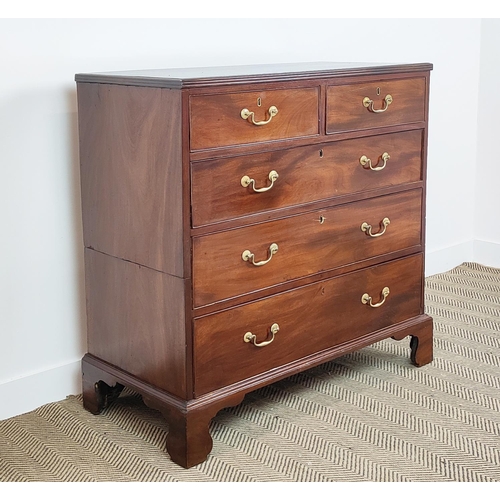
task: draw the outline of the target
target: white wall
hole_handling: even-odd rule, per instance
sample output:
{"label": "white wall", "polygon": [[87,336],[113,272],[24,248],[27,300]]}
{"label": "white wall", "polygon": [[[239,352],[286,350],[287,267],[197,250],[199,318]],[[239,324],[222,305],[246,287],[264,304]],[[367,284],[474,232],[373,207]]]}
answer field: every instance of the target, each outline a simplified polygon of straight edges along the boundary
{"label": "white wall", "polygon": [[481,24],[481,47],[478,122],[478,150],[476,166],[476,187],[474,228],[475,226],[474,243],[474,260],[483,264],[500,267],[500,19],[484,19]]}
{"label": "white wall", "polygon": [[[480,19],[338,19],[272,19],[79,20],[0,20],[0,198],[2,259],[0,266],[0,419],[31,410],[46,402],[64,398],[67,394],[80,392],[79,362],[86,349],[81,221],[78,167],[75,73],[147,68],[313,61],[432,62],[428,179],[427,274],[443,271],[473,257],[474,203],[481,24]],[[485,23],[482,44],[499,42],[492,25]],[[496,56],[494,50],[486,50],[480,74],[490,77],[483,63]],[[493,175],[493,161],[481,171],[482,179]],[[478,229],[478,237],[487,239],[488,232]],[[491,194],[477,187],[481,196]],[[479,155],[484,168],[486,155]],[[476,214],[486,209],[478,204]],[[242,25],[250,27],[244,35]]]}

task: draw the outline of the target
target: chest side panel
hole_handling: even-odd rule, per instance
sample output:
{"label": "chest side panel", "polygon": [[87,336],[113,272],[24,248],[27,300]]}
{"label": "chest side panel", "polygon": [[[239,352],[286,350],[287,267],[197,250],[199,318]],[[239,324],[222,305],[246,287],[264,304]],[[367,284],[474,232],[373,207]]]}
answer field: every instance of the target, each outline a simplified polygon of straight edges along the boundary
{"label": "chest side panel", "polygon": [[181,92],[176,90],[100,84],[78,84],[79,125],[84,241],[86,247],[180,277],[184,277],[183,245]]}

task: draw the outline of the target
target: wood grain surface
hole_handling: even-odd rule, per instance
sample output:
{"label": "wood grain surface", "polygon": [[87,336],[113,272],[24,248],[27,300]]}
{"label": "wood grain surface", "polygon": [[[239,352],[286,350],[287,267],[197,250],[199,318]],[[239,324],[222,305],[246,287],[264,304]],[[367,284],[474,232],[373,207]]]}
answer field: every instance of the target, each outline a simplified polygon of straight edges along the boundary
{"label": "wood grain surface", "polygon": [[[200,395],[218,388],[272,369],[280,365],[367,334],[418,315],[421,304],[421,286],[422,258],[420,254],[303,287],[242,306],[195,320],[194,335],[195,356],[194,361],[195,394]],[[263,348],[244,341],[245,332],[256,334],[258,343],[268,340],[270,327],[276,322],[280,328],[273,342]],[[373,297],[373,303],[379,302],[383,287],[390,287],[390,293],[381,307],[373,308],[361,302],[362,294],[367,293]]]}
{"label": "wood grain surface", "polygon": [[[256,290],[351,263],[419,244],[421,240],[421,190],[418,189],[308,213],[246,227],[195,238],[193,242],[193,267],[194,305],[199,306]],[[254,254],[256,262],[267,260],[269,256],[269,247],[274,243],[278,245],[278,251],[267,264],[257,267],[242,259],[242,252],[249,250]],[[365,222],[373,226],[372,234],[380,232],[380,223],[386,216],[391,220],[384,235],[373,238],[361,231],[361,225]]]}
{"label": "wood grain surface", "polygon": [[181,113],[181,93],[175,90],[92,84],[79,84],[78,91],[81,178],[84,243],[86,247],[178,276],[184,277],[182,186],[180,117]]}
{"label": "wood grain surface", "polygon": [[[327,133],[333,133],[345,131],[376,128],[403,123],[419,122],[425,120],[425,92],[426,86],[424,78],[409,78],[407,79],[400,79],[368,82],[359,84],[339,85],[332,85],[327,88]],[[374,109],[379,110],[384,108],[384,99],[389,93],[394,99],[385,112],[376,113],[363,106],[363,99],[367,97],[374,101]]]}
{"label": "wood grain surface", "polygon": [[85,248],[85,264],[87,307],[87,332],[88,352],[100,359],[116,366],[150,384],[180,397],[185,397],[188,387],[187,362],[188,358],[186,337],[191,334],[186,329],[185,293],[190,287],[189,281],[166,274]]}
{"label": "wood grain surface", "polygon": [[[197,162],[191,163],[192,195],[192,222],[195,227],[215,222],[285,207],[309,203],[348,194],[374,190],[389,186],[395,186],[420,180],[422,164],[421,152],[422,146],[422,130],[389,134],[255,154]],[[280,175],[268,192],[255,193],[251,186],[243,187],[241,181],[243,175],[255,180],[256,190],[270,185],[269,173],[273,170]],[[371,159],[374,167],[384,165],[381,157],[386,151],[390,156],[385,169],[375,172],[360,163],[360,158],[364,155]]]}
{"label": "wood grain surface", "polygon": [[[319,133],[319,85],[318,87],[281,90],[274,90],[193,96],[190,99],[190,138],[191,150],[210,148],[248,143],[257,143],[287,138],[315,135]],[[255,122],[269,120],[268,110],[272,106],[278,107],[278,114],[266,125],[256,126],[248,119],[242,119],[240,114],[242,109],[247,109],[255,113]]]}

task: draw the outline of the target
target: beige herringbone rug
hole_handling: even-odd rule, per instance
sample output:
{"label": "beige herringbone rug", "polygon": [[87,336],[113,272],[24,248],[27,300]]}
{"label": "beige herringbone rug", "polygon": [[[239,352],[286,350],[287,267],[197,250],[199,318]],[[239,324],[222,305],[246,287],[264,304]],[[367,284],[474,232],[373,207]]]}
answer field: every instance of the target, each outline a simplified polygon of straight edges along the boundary
{"label": "beige herringbone rug", "polygon": [[213,450],[206,462],[186,471],[170,461],[163,450],[168,428],[159,414],[145,407],[139,397],[127,392],[101,416],[94,416],[82,409],[81,397],[72,397],[60,402],[46,405],[30,413],[0,422],[0,481],[24,481],[293,481],[298,482],[353,481],[461,481],[478,482],[500,481],[500,271],[468,262],[448,272],[427,279],[426,310],[435,320],[435,361],[419,370],[409,363],[409,342],[384,341],[248,395],[240,406],[221,411],[212,422]]}

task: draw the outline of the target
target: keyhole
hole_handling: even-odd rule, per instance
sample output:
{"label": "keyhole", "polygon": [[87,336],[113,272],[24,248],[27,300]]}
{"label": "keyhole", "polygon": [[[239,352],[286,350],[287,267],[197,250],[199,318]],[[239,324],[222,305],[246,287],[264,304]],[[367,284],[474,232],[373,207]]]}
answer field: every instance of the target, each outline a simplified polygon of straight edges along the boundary
{"label": "keyhole", "polygon": [[257,102],[257,106],[260,107],[261,107],[262,102],[261,101],[261,97],[258,97]]}
{"label": "keyhole", "polygon": [[320,224],[323,224],[325,222],[326,218],[324,216],[320,216],[319,219]]}
{"label": "keyhole", "polygon": [[379,86],[378,88],[377,86],[376,93],[377,96],[380,95],[381,91]]}
{"label": "keyhole", "polygon": [[320,158],[323,158],[324,154],[323,155],[323,150],[321,150],[323,149],[319,150],[319,154]]}

